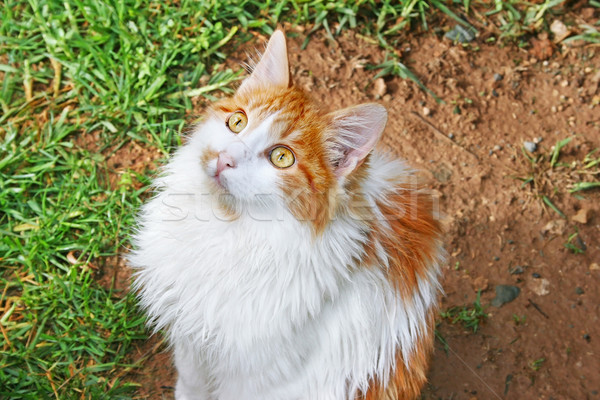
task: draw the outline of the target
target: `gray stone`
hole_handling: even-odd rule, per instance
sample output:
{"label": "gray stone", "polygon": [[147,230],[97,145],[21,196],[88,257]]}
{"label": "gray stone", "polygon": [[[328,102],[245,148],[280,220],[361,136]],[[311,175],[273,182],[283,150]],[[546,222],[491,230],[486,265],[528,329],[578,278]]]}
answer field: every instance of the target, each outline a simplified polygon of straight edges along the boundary
{"label": "gray stone", "polygon": [[523,274],[524,272],[524,270],[522,266],[517,265],[508,272],[513,275]]}
{"label": "gray stone", "polygon": [[478,32],[474,28],[470,27],[471,28],[466,28],[460,25],[456,25],[452,30],[448,31],[445,35],[445,37],[453,41],[457,41],[461,43],[466,43],[470,42],[474,40]]}
{"label": "gray stone", "polygon": [[532,153],[536,152],[538,147],[536,143],[528,141],[524,141],[523,145],[528,152]]}
{"label": "gray stone", "polygon": [[496,294],[495,298],[491,301],[491,305],[495,307],[500,307],[507,303],[511,302],[519,296],[520,292],[520,288],[515,286],[509,285],[497,285],[495,288]]}

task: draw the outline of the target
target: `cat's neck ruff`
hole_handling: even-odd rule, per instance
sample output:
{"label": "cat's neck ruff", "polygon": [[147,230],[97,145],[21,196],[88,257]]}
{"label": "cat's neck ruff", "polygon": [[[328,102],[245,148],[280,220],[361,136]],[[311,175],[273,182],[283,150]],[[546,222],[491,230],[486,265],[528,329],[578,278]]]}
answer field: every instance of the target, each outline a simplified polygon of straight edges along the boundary
{"label": "cat's neck ruff", "polygon": [[[231,220],[222,218],[198,219],[196,213],[205,211],[197,197],[180,190],[191,183],[175,180],[167,174],[161,181],[162,192],[144,208],[146,225],[156,224],[156,215],[170,215],[174,211],[195,210],[181,218],[145,227],[148,234],[137,237],[137,244],[145,252],[134,252],[131,257],[132,264],[146,266],[136,272],[136,285],[140,290],[141,300],[157,329],[166,328],[172,341],[188,343],[191,352],[197,352],[213,371],[263,370],[265,387],[254,388],[258,394],[279,380],[288,380],[295,374],[294,385],[302,385],[298,380],[315,382],[325,379],[321,384],[338,388],[312,388],[318,392],[334,390],[338,392],[363,390],[374,377],[385,380],[391,367],[395,362],[394,352],[399,343],[406,363],[419,340],[425,314],[436,302],[438,266],[431,266],[429,274],[420,278],[410,297],[400,300],[386,276],[385,266],[363,265],[367,236],[364,222],[345,214],[335,216],[321,235],[315,237],[310,225],[288,214],[270,221],[258,221],[247,213]],[[407,179],[406,166],[376,154],[371,160],[371,173],[362,189],[372,205],[390,190],[390,185]],[[327,373],[319,366],[333,361],[344,367],[334,376],[322,377],[314,376]],[[353,388],[341,387],[347,384],[344,374],[354,376]],[[316,365],[312,368],[301,366],[304,356]],[[241,372],[230,379],[251,381]],[[273,347],[263,354],[262,346]],[[321,398],[314,393],[306,398]],[[292,351],[287,347],[293,344],[296,348]]]}

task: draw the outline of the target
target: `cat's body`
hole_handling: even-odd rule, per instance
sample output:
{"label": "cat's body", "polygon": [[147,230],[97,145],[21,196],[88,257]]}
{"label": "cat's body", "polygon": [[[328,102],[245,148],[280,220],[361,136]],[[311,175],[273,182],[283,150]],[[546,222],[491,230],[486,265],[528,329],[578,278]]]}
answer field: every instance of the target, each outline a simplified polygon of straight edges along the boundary
{"label": "cat's body", "polygon": [[321,114],[289,80],[284,35],[276,31],[260,63],[234,96],[213,106],[206,121],[177,152],[156,184],[158,194],[142,210],[140,229],[134,239],[137,249],[130,255],[130,263],[136,269],[135,286],[154,326],[165,329],[174,348],[178,376],[176,399],[259,400],[332,399],[409,399],[417,396],[425,379],[427,360],[433,341],[433,318],[438,290],[439,231],[431,209],[431,199],[415,190],[413,176],[403,163],[388,158],[372,150],[385,124],[385,110],[375,104],[365,105],[327,115]]}

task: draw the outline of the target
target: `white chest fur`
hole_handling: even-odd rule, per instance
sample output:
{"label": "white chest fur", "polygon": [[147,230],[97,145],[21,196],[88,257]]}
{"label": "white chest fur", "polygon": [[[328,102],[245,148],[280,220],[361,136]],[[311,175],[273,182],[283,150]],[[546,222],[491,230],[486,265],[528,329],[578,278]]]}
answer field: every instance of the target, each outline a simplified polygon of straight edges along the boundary
{"label": "white chest fur", "polygon": [[142,226],[134,239],[139,250],[132,253],[130,263],[137,269],[135,281],[143,305],[155,327],[166,330],[177,351],[185,353],[185,367],[194,373],[202,372],[212,394],[219,399],[334,399],[353,398],[357,390],[365,389],[372,378],[385,379],[398,348],[408,355],[418,338],[425,312],[434,305],[437,289],[437,266],[431,267],[431,276],[420,281],[411,301],[402,301],[385,278],[385,266],[357,267],[356,260],[361,259],[365,238],[360,223],[350,220],[333,221],[322,236],[315,240],[307,226],[287,215],[267,221],[244,216],[234,221],[198,217],[205,214],[208,203],[182,190],[190,185],[171,181],[168,175],[164,180],[165,189],[145,207]]}

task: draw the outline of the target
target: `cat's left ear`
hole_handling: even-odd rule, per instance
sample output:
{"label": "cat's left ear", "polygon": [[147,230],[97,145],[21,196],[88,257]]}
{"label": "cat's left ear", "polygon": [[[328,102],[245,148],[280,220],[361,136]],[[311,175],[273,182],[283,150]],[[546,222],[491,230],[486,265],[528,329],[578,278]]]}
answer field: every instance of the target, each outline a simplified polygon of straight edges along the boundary
{"label": "cat's left ear", "polygon": [[330,135],[327,139],[327,145],[330,161],[334,168],[335,175],[339,178],[346,177],[362,164],[367,156],[374,148],[385,127],[387,120],[387,111],[383,106],[373,103],[367,103],[338,111],[330,114]]}
{"label": "cat's left ear", "polygon": [[238,90],[242,91],[260,86],[273,86],[290,87],[292,83],[290,76],[285,34],[280,30],[276,30],[272,35],[268,43],[265,51],[257,65],[253,69],[252,74],[244,80]]}

